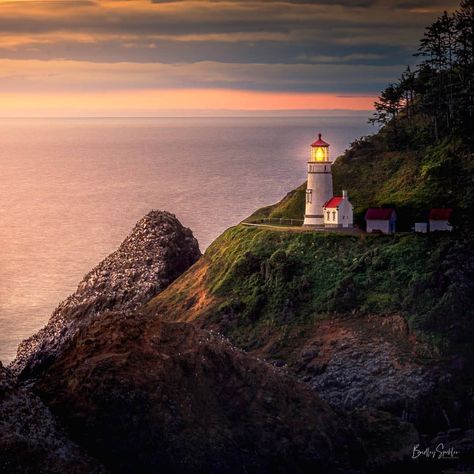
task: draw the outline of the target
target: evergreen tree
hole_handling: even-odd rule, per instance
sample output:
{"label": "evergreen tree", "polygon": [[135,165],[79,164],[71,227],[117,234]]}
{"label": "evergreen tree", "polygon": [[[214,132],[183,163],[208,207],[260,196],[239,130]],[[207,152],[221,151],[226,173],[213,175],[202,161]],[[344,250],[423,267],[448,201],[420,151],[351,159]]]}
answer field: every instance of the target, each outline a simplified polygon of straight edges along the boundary
{"label": "evergreen tree", "polygon": [[427,27],[416,54],[421,60],[414,72],[408,67],[396,84],[392,84],[382,92],[375,106],[375,112],[370,122],[379,123],[398,137],[405,123],[412,126],[414,116],[425,118],[418,121],[420,127],[429,127],[418,135],[428,137],[433,141],[438,141],[450,136],[458,136],[469,145],[473,145],[474,137],[472,121],[474,117],[474,0],[463,0],[458,10],[452,14],[445,12],[431,25]]}

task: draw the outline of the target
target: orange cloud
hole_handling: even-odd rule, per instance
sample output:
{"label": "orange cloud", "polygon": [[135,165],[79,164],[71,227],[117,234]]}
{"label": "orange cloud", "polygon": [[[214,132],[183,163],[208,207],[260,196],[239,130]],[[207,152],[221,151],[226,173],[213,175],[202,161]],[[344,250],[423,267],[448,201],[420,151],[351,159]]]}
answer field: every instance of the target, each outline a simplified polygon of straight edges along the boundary
{"label": "orange cloud", "polygon": [[414,45],[428,21],[437,12],[456,4],[458,0],[421,0],[417,2],[400,0],[335,1],[261,0],[0,0],[0,84],[1,116],[74,115],[158,115],[170,110],[277,110],[281,109],[320,110],[338,109],[355,110],[371,110],[377,92],[396,79],[406,64],[411,64],[412,59],[406,45]]}

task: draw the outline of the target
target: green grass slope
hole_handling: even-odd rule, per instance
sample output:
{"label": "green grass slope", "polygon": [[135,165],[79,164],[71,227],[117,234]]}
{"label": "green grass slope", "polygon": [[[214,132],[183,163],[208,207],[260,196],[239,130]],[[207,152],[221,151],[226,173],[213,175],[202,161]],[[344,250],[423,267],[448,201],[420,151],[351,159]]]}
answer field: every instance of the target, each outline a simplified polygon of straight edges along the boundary
{"label": "green grass slope", "polygon": [[414,330],[434,343],[442,350],[468,351],[474,332],[474,283],[474,254],[468,242],[452,234],[398,234],[394,236],[350,235],[311,232],[297,233],[238,225],[228,230],[217,239],[196,264],[150,304],[172,320],[193,320],[204,326],[217,327],[241,346],[251,350],[266,344],[269,330],[274,330],[281,334],[289,327],[314,325],[319,320],[331,316],[352,316],[401,314],[408,320]]}
{"label": "green grass slope", "polygon": [[252,214],[247,220],[251,221],[263,218],[274,218],[297,219],[303,219],[304,214],[306,183],[303,183],[302,185],[288,193],[281,201],[276,204],[259,209]]}

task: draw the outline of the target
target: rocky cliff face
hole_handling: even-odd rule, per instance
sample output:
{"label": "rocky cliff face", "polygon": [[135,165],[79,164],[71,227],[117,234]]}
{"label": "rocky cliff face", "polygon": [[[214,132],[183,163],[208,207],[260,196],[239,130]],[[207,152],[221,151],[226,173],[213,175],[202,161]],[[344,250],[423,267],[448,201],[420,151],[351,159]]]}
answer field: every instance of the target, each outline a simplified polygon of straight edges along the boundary
{"label": "rocky cliff face", "polygon": [[332,405],[349,410],[371,408],[388,411],[410,421],[418,421],[416,417],[420,404],[432,393],[436,378],[432,366],[420,363],[423,346],[409,331],[404,317],[392,315],[349,318],[329,318],[318,325],[318,329],[295,354],[289,366],[318,393]]}
{"label": "rocky cliff face", "polygon": [[34,335],[20,344],[16,358],[10,367],[13,372],[24,378],[32,377],[55,360],[80,327],[85,326],[108,310],[120,310],[123,317],[127,317],[132,311],[152,298],[165,288],[200,257],[199,246],[191,231],[181,225],[174,215],[163,211],[152,211],[138,222],[133,230],[116,251],[107,257],[88,274],[79,285],[76,292],[59,305],[44,328]]}
{"label": "rocky cliff face", "polygon": [[327,472],[364,464],[361,444],[341,419],[308,388],[266,363],[237,350],[219,336],[197,329],[188,323],[168,323],[137,313],[131,318],[116,312],[110,312],[78,330],[69,346],[35,383],[35,389],[62,421],[74,440],[86,448],[113,472],[220,473]]}
{"label": "rocky cliff face", "polygon": [[26,472],[61,474],[65,472],[76,474],[87,472],[92,474],[106,472],[98,462],[93,460],[81,449],[67,438],[47,407],[42,403],[40,399],[29,390],[19,386],[11,375],[0,365],[0,473],[28,473]]}

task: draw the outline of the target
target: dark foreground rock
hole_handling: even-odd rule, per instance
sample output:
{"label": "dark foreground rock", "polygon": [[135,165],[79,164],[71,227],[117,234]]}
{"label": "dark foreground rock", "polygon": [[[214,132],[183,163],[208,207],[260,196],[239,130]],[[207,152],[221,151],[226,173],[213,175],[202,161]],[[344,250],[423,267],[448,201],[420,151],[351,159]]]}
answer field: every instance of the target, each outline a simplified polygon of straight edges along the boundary
{"label": "dark foreground rock", "polygon": [[275,368],[236,349],[220,337],[197,329],[188,323],[167,323],[139,314],[126,319],[118,312],[111,312],[79,330],[66,350],[35,384],[35,390],[61,419],[72,438],[114,472],[151,472],[180,473],[193,472],[224,473],[243,472],[275,473],[331,472],[362,464],[361,446],[345,423],[311,390]]}
{"label": "dark foreground rock", "polygon": [[15,473],[69,473],[73,474],[90,473],[101,473],[106,471],[98,463],[90,458],[76,445],[67,438],[48,409],[37,396],[25,388],[20,387],[9,373],[0,365],[0,473],[10,474]]}
{"label": "dark foreground rock", "polygon": [[55,360],[79,328],[99,317],[105,310],[120,310],[124,317],[159,293],[195,262],[200,256],[199,246],[191,231],[181,225],[174,215],[163,211],[152,211],[138,222],[133,230],[116,251],[107,257],[88,274],[79,285],[76,292],[59,305],[44,328],[34,335],[20,344],[16,358],[10,366],[12,372],[24,378],[34,377],[45,367]]}

